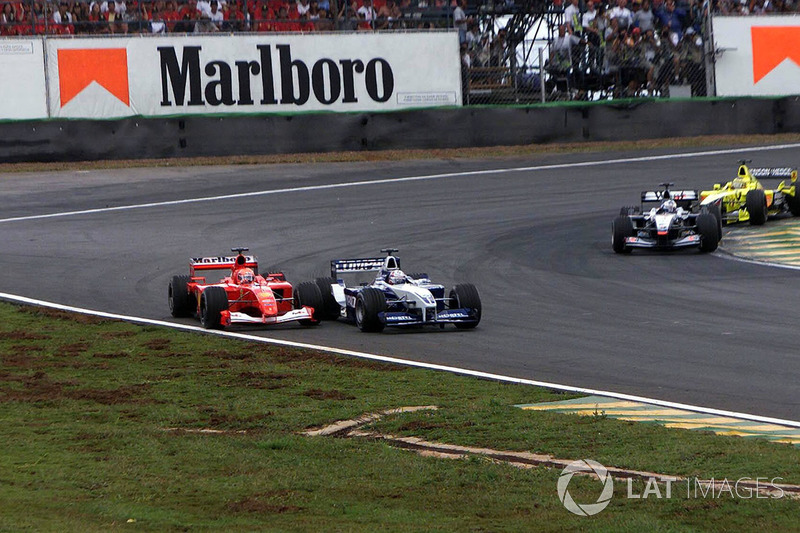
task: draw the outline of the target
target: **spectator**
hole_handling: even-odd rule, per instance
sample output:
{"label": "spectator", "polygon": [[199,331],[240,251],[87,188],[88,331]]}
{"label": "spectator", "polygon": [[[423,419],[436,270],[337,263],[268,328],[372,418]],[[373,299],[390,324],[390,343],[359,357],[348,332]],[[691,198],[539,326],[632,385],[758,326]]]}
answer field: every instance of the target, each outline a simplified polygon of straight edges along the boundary
{"label": "spectator", "polygon": [[487,34],[482,35],[473,55],[473,60],[474,66],[481,67],[488,67],[490,63],[491,53],[491,43]]}
{"label": "spectator", "polygon": [[301,26],[297,23],[289,19],[288,14],[288,9],[283,5],[279,10],[277,18],[273,26],[274,31],[281,32],[298,32],[302,30]]}
{"label": "spectator", "polygon": [[218,0],[211,0],[210,5],[210,10],[209,19],[218,29],[223,27],[224,22],[224,17],[223,13],[219,8],[219,4]]}
{"label": "spectator", "polygon": [[237,32],[247,31],[249,28],[249,22],[246,15],[242,10],[239,2],[233,2],[231,6],[228,9],[228,15],[225,24],[225,29],[230,31]]}
{"label": "spectator", "polygon": [[685,11],[676,8],[674,0],[666,0],[663,10],[657,14],[662,27],[668,29],[669,31],[677,36],[678,42],[683,38],[683,20],[685,16]]}
{"label": "spectator", "polygon": [[586,12],[582,15],[581,20],[581,26],[585,32],[587,27],[596,19],[598,13],[595,7],[595,2],[592,0],[588,0],[586,4],[587,8]]}
{"label": "spectator", "polygon": [[179,33],[194,33],[196,20],[196,11],[190,11],[184,13],[179,21],[175,24],[174,28],[174,32]]}
{"label": "spectator", "polygon": [[459,39],[459,43],[466,43],[467,25],[467,19],[466,14],[463,8],[463,0],[456,0],[456,6],[453,12],[453,25],[458,31]]}
{"label": "spectator", "polygon": [[688,82],[691,86],[692,96],[706,96],[705,77],[705,70],[703,60],[703,41],[699,34],[696,33],[693,28],[689,27],[686,30],[680,44],[679,53],[679,76],[682,81]]}
{"label": "spectator", "polygon": [[329,15],[328,11],[324,9],[319,9],[319,16],[318,20],[314,23],[314,30],[322,32],[329,32],[334,30],[334,24]]}
{"label": "spectator", "polygon": [[402,12],[396,4],[394,0],[386,0],[386,4],[380,8],[378,12],[377,27],[379,29],[394,29],[397,23],[402,17]]}
{"label": "spectator", "polygon": [[[210,16],[211,11],[210,0],[197,0],[195,6],[198,11],[199,11],[199,15],[205,14]],[[198,20],[200,17],[198,15]]]}
{"label": "spectator", "polygon": [[214,33],[219,31],[219,29],[210,19],[208,15],[204,13],[200,13],[199,18],[195,24],[194,29],[194,34],[201,33]]}
{"label": "spectator", "polygon": [[256,32],[265,32],[274,31],[275,16],[266,3],[261,4],[259,13],[254,18],[254,28]]}
{"label": "spectator", "polygon": [[627,30],[631,23],[633,17],[632,13],[627,7],[627,0],[616,0],[616,6],[610,10],[609,17],[611,20],[616,19],[620,30]]}
{"label": "spectator", "polygon": [[579,4],[579,0],[570,0],[570,4],[565,8],[563,13],[564,19],[564,23],[568,25],[573,35],[578,35],[582,34],[582,17]]}
{"label": "spectator", "polygon": [[506,30],[501,28],[496,37],[492,42],[490,46],[490,56],[489,65],[495,67],[505,65],[506,47]]}
{"label": "spectator", "polygon": [[118,33],[125,33],[125,27],[121,15],[116,12],[116,2],[107,2],[107,7],[108,11],[104,15],[105,22],[107,23],[107,33],[117,34]]}
{"label": "spectator", "polygon": [[634,13],[633,18],[633,26],[639,28],[644,36],[649,31],[654,31],[655,28],[654,23],[655,16],[651,8],[650,0],[644,0],[641,5],[641,8]]}
{"label": "spectator", "polygon": [[479,26],[477,22],[473,20],[469,20],[468,25],[468,30],[465,37],[465,41],[467,44],[470,51],[474,53],[480,40]]}
{"label": "spectator", "polygon": [[308,12],[310,8],[309,0],[296,0],[295,10],[292,14],[291,18],[301,18],[305,17]]}
{"label": "spectator", "polygon": [[575,52],[582,43],[581,39],[576,36],[572,33],[572,27],[567,24],[563,24],[558,27],[558,36],[550,45],[548,65],[546,67],[551,76],[558,78],[566,78],[568,88],[575,88],[583,82],[579,68],[573,68]]}
{"label": "spectator", "polygon": [[377,17],[377,13],[374,8],[372,0],[365,0],[364,4],[358,8],[357,12],[359,19],[359,29],[372,29],[375,21]]}

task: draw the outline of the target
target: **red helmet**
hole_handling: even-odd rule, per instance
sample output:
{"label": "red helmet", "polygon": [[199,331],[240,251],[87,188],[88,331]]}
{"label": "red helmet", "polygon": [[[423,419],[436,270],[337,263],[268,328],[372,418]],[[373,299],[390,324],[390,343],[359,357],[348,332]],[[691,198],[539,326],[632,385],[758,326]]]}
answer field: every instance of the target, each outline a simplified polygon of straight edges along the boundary
{"label": "red helmet", "polygon": [[245,284],[254,283],[255,277],[253,270],[248,268],[238,270],[236,277],[236,282],[240,284]]}

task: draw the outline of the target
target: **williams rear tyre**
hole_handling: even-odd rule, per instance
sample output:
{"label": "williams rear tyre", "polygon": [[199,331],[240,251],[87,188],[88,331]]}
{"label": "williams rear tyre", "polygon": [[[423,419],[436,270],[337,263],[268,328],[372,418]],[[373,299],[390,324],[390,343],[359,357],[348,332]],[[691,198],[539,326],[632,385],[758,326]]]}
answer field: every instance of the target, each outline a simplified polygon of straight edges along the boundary
{"label": "williams rear tyre", "polygon": [[422,273],[416,272],[408,275],[408,277],[413,278],[411,279],[417,280],[430,279],[428,274],[426,273]]}
{"label": "williams rear tyre", "polygon": [[168,303],[172,316],[178,318],[191,316],[196,310],[196,301],[191,293],[189,293],[187,287],[191,277],[187,275],[177,275],[172,278],[168,288]]}
{"label": "williams rear tyre", "polygon": [[707,213],[702,213],[696,218],[697,232],[701,237],[700,246],[700,251],[706,253],[715,251],[717,249],[719,241],[718,224],[713,214]]}
{"label": "williams rear tyre", "polygon": [[384,293],[377,289],[368,287],[361,290],[356,298],[355,315],[356,323],[360,330],[364,332],[379,332],[383,330],[386,324],[380,320],[379,313],[386,311],[386,301]]}
{"label": "williams rear tyre", "polygon": [[207,329],[218,329],[222,327],[221,322],[221,312],[228,309],[228,301],[227,294],[224,288],[213,286],[205,289],[202,293],[200,299],[200,317],[201,325]]}
{"label": "williams rear tyre", "polygon": [[330,277],[322,277],[315,280],[315,284],[319,287],[322,300],[322,307],[318,312],[315,308],[315,317],[321,320],[336,320],[340,315],[340,307],[333,294],[331,286],[337,284],[337,279]]}
{"label": "williams rear tyre", "polygon": [[754,189],[747,192],[745,203],[746,208],[749,214],[749,223],[752,225],[763,225],[767,219],[767,209],[766,196],[763,190],[759,189]]}
{"label": "williams rear tyre", "polygon": [[316,314],[324,308],[323,296],[318,285],[314,282],[307,281],[299,284],[294,288],[293,295],[294,309],[300,309],[305,306],[313,308],[313,319],[306,319],[298,321],[301,325],[308,326],[319,325],[320,319]]}
{"label": "williams rear tyre", "polygon": [[612,248],[615,253],[631,253],[631,248],[626,245],[626,238],[634,236],[633,226],[629,217],[625,216],[619,216],[612,222]]}
{"label": "williams rear tyre", "polygon": [[455,323],[455,326],[460,329],[471,329],[476,327],[480,321],[482,312],[482,306],[478,291],[474,285],[470,283],[459,284],[454,286],[449,295],[450,301],[450,308],[461,309],[474,309],[475,313],[476,321],[469,323]]}

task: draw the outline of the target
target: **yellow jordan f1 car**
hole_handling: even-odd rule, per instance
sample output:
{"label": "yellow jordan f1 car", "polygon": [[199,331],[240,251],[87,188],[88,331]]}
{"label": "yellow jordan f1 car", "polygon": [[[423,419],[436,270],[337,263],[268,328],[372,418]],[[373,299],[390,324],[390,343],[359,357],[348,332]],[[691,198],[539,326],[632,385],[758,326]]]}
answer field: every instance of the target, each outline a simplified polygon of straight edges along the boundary
{"label": "yellow jordan f1 car", "polygon": [[[721,223],[732,223],[748,221],[752,225],[763,225],[769,217],[788,212],[795,216],[800,216],[800,189],[797,185],[797,169],[787,168],[748,168],[749,160],[740,160],[736,178],[723,185],[715,184],[712,190],[700,191],[700,203],[718,216]],[[766,189],[759,180],[761,178],[790,179],[789,183],[781,181],[775,189]]]}

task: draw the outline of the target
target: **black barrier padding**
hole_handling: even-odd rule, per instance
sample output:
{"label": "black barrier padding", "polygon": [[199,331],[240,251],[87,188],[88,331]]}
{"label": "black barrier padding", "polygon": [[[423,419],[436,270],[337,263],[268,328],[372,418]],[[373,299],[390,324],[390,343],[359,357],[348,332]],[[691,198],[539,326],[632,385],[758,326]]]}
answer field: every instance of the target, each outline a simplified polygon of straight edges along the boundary
{"label": "black barrier padding", "polygon": [[775,99],[726,99],[624,102],[620,103],[531,107],[473,107],[381,113],[220,116],[195,116],[145,119],[44,121],[10,121],[0,123],[0,162],[41,161],[67,161],[273,154],[400,149],[420,149],[534,144],[565,142],[629,140],[724,134],[768,134],[800,131],[800,96]]}

